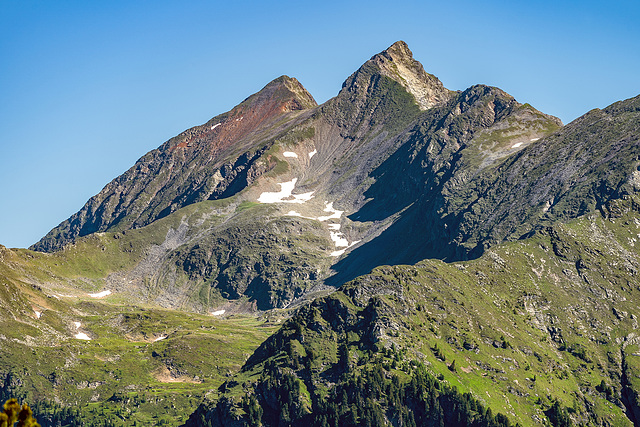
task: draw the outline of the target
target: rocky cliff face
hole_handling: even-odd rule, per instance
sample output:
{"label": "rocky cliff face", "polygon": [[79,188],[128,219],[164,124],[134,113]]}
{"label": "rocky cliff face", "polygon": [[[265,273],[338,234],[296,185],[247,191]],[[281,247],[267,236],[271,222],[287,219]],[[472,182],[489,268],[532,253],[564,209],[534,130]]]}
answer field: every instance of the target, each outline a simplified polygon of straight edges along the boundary
{"label": "rocky cliff face", "polygon": [[425,258],[465,259],[471,255],[460,243],[469,236],[461,237],[455,220],[448,216],[447,208],[454,209],[462,201],[466,209],[478,194],[474,186],[479,176],[490,175],[495,166],[561,126],[560,120],[539,112],[530,106],[521,104],[500,89],[479,85],[462,92],[448,95],[449,101],[422,113],[394,139],[390,154],[367,173],[363,180],[368,184],[362,191],[362,197],[353,204],[350,219],[359,224],[386,222],[386,226],[378,226],[375,235],[355,249],[333,268],[338,272],[330,281],[339,284],[365,273],[377,265],[414,263]]}
{"label": "rocky cliff face", "polygon": [[450,210],[449,219],[458,226],[458,234],[454,239],[472,253],[479,254],[482,249],[502,240],[519,238],[548,225],[597,211],[607,215],[607,202],[638,192],[636,180],[640,163],[640,96],[614,104],[602,110],[594,110],[547,137],[537,141],[496,167],[488,169],[469,182],[465,189],[468,195],[460,200],[450,197],[444,210]]}

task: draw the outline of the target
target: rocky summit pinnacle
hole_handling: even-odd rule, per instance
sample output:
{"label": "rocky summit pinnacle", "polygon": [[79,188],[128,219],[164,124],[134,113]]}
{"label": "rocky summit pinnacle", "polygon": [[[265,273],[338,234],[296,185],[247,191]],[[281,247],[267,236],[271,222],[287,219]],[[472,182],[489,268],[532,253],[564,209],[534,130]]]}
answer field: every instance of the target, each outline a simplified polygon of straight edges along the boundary
{"label": "rocky summit pinnacle", "polygon": [[414,98],[421,110],[426,110],[451,99],[454,92],[447,89],[437,77],[426,72],[420,62],[415,60],[411,51],[405,41],[398,41],[382,52],[375,55],[345,82],[344,87],[361,86],[360,78],[363,71],[367,70],[371,67],[375,68],[375,72],[395,81],[404,87]]}
{"label": "rocky summit pinnacle", "polygon": [[251,96],[244,102],[239,107],[246,103],[251,107],[255,107],[265,103],[276,104],[282,112],[307,109],[318,105],[312,96],[302,85],[297,79],[284,75],[275,79],[269,83],[259,92]]}

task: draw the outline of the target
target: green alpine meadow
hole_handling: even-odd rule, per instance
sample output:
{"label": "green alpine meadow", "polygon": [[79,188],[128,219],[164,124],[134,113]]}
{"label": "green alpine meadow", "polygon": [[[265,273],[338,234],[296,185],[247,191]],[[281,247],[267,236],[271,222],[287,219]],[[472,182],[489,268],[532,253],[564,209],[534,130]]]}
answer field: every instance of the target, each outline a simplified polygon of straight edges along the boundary
{"label": "green alpine meadow", "polygon": [[144,156],[29,249],[0,248],[0,398],[28,404],[40,426],[507,426],[640,426],[640,96],[590,111],[568,125],[495,87],[479,84],[460,91],[449,90],[416,60],[405,42],[398,41],[366,62],[345,80],[336,97],[319,105],[297,79],[282,75],[232,109],[177,135]]}

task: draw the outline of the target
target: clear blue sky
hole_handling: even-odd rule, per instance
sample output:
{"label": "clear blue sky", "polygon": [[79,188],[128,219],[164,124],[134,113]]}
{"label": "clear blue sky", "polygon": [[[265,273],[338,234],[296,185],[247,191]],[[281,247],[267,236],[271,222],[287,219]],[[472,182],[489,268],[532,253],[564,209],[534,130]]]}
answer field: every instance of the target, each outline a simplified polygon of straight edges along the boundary
{"label": "clear blue sky", "polygon": [[428,72],[437,75],[449,89],[461,90],[478,83],[497,86],[546,113],[556,115],[566,123],[588,111],[640,94],[640,3],[636,1],[403,1],[254,1],[64,1],[0,0],[0,243],[10,247],[27,247],[77,210],[112,179],[132,166],[139,157],[178,133],[227,110],[283,73],[298,78],[320,104],[337,94],[343,81],[370,57],[398,40],[405,40]]}

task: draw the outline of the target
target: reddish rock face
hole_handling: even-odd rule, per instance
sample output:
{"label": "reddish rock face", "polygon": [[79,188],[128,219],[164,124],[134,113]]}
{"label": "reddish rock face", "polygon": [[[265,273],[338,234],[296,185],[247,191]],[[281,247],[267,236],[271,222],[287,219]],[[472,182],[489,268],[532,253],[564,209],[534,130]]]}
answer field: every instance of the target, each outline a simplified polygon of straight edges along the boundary
{"label": "reddish rock face", "polygon": [[317,104],[313,98],[296,79],[283,76],[270,83],[258,93],[253,95],[224,115],[216,117],[206,124],[189,129],[182,134],[183,138],[169,148],[170,152],[179,148],[201,148],[208,147],[212,154],[219,153],[232,146],[241,140],[253,134],[262,128],[272,125],[274,120],[283,114],[303,110],[317,106]]}
{"label": "reddish rock face", "polygon": [[245,187],[268,170],[273,164],[255,165],[266,148],[263,143],[273,137],[282,123],[288,123],[299,115],[301,111],[318,106],[313,98],[296,79],[283,76],[273,81],[230,111],[212,119],[204,125],[194,127],[185,131],[144,156],[130,169],[107,185],[100,193],[90,199],[80,211],[52,231],[33,247],[37,250],[48,251],[59,249],[66,243],[78,237],[116,227],[124,229],[142,227],[186,205],[204,200],[230,196]]}

